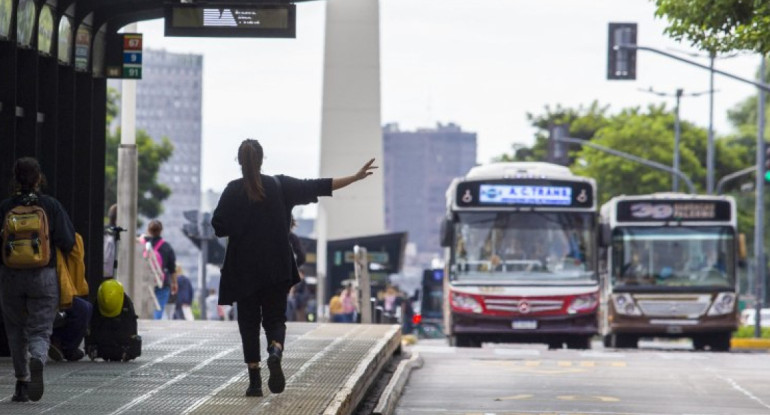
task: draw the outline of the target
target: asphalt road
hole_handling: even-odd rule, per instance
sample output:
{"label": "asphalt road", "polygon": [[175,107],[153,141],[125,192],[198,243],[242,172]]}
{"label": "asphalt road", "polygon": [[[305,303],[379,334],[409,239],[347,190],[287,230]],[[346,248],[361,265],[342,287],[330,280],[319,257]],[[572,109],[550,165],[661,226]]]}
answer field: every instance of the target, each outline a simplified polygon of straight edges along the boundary
{"label": "asphalt road", "polygon": [[688,342],[641,342],[640,349],[605,349],[596,341],[591,350],[549,350],[543,345],[508,345],[486,344],[480,349],[451,348],[442,340],[422,340],[410,349],[419,353],[424,361],[423,368],[413,370],[396,409],[396,415],[419,414],[458,415],[569,414],[721,414],[770,414],[770,353],[765,351],[749,353],[734,352],[726,353],[694,352]]}

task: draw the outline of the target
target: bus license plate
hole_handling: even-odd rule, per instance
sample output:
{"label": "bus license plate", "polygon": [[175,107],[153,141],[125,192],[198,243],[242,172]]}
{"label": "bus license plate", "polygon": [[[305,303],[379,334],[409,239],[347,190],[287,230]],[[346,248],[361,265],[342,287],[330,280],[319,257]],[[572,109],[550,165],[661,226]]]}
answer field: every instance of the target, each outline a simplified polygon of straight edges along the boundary
{"label": "bus license plate", "polygon": [[535,320],[516,320],[512,322],[512,328],[515,330],[532,330],[537,328],[537,321]]}

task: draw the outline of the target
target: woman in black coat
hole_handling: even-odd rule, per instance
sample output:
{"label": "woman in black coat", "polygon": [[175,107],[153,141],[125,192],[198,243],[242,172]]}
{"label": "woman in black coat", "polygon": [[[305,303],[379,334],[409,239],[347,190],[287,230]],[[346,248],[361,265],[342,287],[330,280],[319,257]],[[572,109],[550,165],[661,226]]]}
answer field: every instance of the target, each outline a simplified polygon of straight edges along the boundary
{"label": "woman in black coat", "polygon": [[318,202],[318,196],[331,196],[334,191],[373,174],[373,158],[353,175],[339,178],[313,179],[303,180],[281,175],[269,176],[261,174],[263,150],[257,140],[247,139],[241,143],[238,152],[238,161],[241,166],[243,178],[232,181],[226,187],[213,214],[212,225],[217,236],[229,238],[220,280],[219,305],[238,304],[238,323],[250,380],[246,396],[262,396],[260,370],[260,348],[259,327],[261,323],[265,330],[268,343],[269,390],[274,393],[281,393],[285,386],[285,379],[280,365],[286,332],[285,315],[287,296],[290,287],[299,281],[299,274],[289,241],[291,211],[294,206]]}

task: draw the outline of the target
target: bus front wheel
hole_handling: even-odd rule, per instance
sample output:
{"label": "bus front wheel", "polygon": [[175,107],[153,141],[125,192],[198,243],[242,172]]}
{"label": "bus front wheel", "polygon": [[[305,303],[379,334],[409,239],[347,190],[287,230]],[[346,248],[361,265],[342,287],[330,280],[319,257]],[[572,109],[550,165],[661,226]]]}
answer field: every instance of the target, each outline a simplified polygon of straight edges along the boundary
{"label": "bus front wheel", "polygon": [[450,346],[455,347],[472,348],[476,348],[481,347],[481,343],[477,339],[472,336],[468,335],[455,335],[453,336],[449,336],[449,342]]}
{"label": "bus front wheel", "polygon": [[591,336],[575,336],[575,337],[568,339],[566,343],[568,349],[591,349]]}
{"label": "bus front wheel", "polygon": [[634,335],[626,334],[619,334],[617,333],[604,336],[603,341],[604,347],[609,348],[609,347],[616,348],[638,348],[638,337]]}

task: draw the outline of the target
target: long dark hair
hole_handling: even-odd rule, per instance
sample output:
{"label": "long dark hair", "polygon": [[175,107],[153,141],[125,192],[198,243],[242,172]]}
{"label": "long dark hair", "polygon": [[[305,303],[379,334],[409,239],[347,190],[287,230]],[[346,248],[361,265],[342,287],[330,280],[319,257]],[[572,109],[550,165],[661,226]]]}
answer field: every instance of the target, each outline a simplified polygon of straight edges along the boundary
{"label": "long dark hair", "polygon": [[34,157],[23,157],[16,160],[13,169],[13,188],[14,192],[30,193],[38,191],[43,179],[39,163]]}
{"label": "long dark hair", "polygon": [[241,144],[238,151],[238,161],[241,166],[242,174],[244,179],[245,189],[247,196],[251,201],[258,202],[264,200],[265,196],[263,185],[261,179],[261,170],[263,159],[263,149],[257,140],[253,139],[246,139]]}

